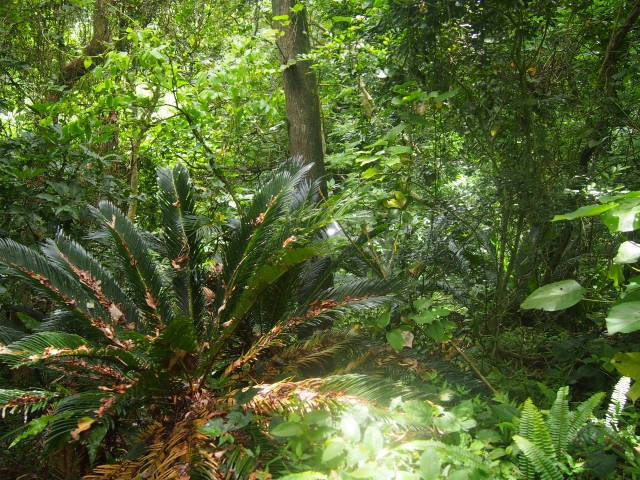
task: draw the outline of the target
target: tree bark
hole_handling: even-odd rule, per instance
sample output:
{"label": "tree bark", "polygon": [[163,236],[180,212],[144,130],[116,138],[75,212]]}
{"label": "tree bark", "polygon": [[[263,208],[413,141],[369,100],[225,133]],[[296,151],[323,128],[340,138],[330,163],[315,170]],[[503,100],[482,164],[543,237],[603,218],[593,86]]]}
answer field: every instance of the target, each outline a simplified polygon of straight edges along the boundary
{"label": "tree bark", "polygon": [[[111,30],[109,24],[109,20],[108,11],[109,5],[106,0],[96,0],[93,13],[93,28],[92,37],[89,43],[82,49],[82,55],[73,59],[62,68],[57,82],[58,86],[73,87],[89,70],[84,64],[85,57],[93,57],[93,61],[92,66],[99,64],[102,60],[98,57],[106,51],[106,42],[111,41]],[[56,90],[49,93],[46,100],[55,104],[62,96],[62,90]]]}
{"label": "tree bark", "polygon": [[321,114],[316,75],[312,67],[312,61],[299,58],[310,52],[310,41],[305,7],[295,13],[292,9],[296,4],[301,5],[295,0],[272,0],[272,16],[282,18],[274,21],[275,26],[281,33],[276,41],[283,70],[283,84],[285,96],[290,152],[292,156],[301,155],[305,164],[313,163],[311,173],[312,179],[321,179],[321,190],[326,199],[327,191],[324,168],[323,140]]}

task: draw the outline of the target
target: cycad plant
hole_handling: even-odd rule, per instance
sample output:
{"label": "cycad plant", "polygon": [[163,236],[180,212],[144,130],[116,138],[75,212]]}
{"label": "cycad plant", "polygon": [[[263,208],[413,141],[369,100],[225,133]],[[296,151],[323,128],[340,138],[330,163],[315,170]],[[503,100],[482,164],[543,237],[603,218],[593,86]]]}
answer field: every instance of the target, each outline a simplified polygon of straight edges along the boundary
{"label": "cycad plant", "polygon": [[[355,309],[369,309],[391,304],[393,281],[353,277],[331,288],[327,280],[336,269],[345,266],[357,240],[348,241],[342,236],[328,236],[325,229],[341,211],[317,203],[317,185],[306,178],[309,167],[294,159],[278,170],[243,210],[243,215],[212,242],[207,241],[213,231],[196,209],[194,187],[184,166],[158,170],[162,231],[157,237],[140,232],[124,213],[108,201],[90,209],[100,229],[89,237],[99,253],[91,254],[79,243],[61,233],[35,251],[8,239],[0,240],[0,260],[5,273],[54,307],[44,320],[27,334],[5,327],[0,330],[0,360],[12,369],[35,368],[46,387],[0,390],[0,408],[7,413],[22,413],[28,422],[13,432],[14,444],[27,436],[44,433],[44,456],[71,448],[86,459],[85,466],[124,457],[123,462],[97,469],[96,478],[134,478],[146,471],[144,478],[194,477],[214,478],[224,457],[202,450],[207,437],[197,431],[210,417],[229,413],[230,404],[242,402],[243,388],[251,384],[257,369],[272,356],[269,349],[280,345],[302,325]],[[138,434],[123,434],[133,423]]]}

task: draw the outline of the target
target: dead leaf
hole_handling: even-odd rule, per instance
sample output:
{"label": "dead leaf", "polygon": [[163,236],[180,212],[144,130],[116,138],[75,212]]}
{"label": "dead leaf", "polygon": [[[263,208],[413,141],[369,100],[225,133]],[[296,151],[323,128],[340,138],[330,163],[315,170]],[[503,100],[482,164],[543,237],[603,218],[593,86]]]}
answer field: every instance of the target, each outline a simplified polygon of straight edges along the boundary
{"label": "dead leaf", "polygon": [[71,435],[74,440],[79,440],[79,434],[90,429],[92,424],[96,422],[96,418],[87,417],[83,417],[78,420],[78,428],[73,431]]}
{"label": "dead leaf", "polygon": [[113,303],[112,302],[109,308],[109,312],[111,316],[114,321],[119,321],[123,316],[124,315],[122,311]]}

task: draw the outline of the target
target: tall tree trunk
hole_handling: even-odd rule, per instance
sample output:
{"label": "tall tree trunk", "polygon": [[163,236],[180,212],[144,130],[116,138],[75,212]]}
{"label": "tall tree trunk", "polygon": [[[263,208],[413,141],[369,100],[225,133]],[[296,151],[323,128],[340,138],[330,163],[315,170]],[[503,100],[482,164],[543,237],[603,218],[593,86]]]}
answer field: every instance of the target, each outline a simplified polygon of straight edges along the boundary
{"label": "tall tree trunk", "polygon": [[[111,40],[111,30],[109,24],[109,5],[106,0],[96,0],[94,4],[93,19],[93,28],[92,37],[89,43],[82,49],[82,55],[74,58],[61,69],[57,82],[58,86],[64,86],[71,88],[85,75],[90,68],[102,62],[101,55],[105,52],[106,48],[105,44]],[[53,103],[58,101],[62,95],[62,91],[57,89],[48,93],[47,101]],[[84,63],[85,57],[92,57],[93,63],[89,68],[85,67]]]}
{"label": "tall tree trunk", "polygon": [[[281,20],[275,20],[274,27],[282,32],[276,43],[279,50],[281,63],[284,67],[283,82],[285,96],[291,156],[302,155],[305,164],[313,163],[311,174],[314,179],[322,179],[321,190],[326,199],[327,191],[324,171],[323,137],[319,95],[316,76],[310,60],[301,60],[300,56],[310,53],[310,43],[306,10],[297,0],[272,0],[272,15]],[[297,12],[292,10],[297,5]]]}

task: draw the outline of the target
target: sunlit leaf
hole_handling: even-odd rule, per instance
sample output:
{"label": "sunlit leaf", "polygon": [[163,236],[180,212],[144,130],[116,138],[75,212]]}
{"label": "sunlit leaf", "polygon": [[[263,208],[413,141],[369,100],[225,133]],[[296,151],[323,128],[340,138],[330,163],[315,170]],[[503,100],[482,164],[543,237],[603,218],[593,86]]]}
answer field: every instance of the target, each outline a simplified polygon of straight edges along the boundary
{"label": "sunlit leaf", "polygon": [[521,305],[521,309],[529,309],[540,308],[547,311],[555,311],[567,308],[573,306],[581,300],[584,293],[586,293],[586,289],[574,280],[566,280],[558,282],[552,283],[539,288],[530,295],[527,298]]}

